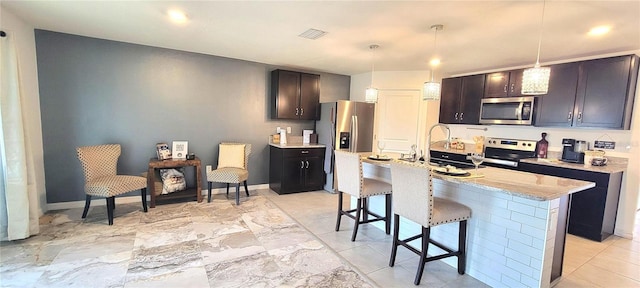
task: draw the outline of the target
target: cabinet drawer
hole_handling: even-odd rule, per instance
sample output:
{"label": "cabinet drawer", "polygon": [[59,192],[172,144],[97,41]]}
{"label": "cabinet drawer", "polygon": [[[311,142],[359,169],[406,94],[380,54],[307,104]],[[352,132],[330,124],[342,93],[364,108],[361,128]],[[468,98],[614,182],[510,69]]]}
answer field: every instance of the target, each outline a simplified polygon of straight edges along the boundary
{"label": "cabinet drawer", "polygon": [[324,148],[285,148],[287,149],[283,149],[283,156],[284,158],[295,157],[312,157],[323,156],[324,154]]}

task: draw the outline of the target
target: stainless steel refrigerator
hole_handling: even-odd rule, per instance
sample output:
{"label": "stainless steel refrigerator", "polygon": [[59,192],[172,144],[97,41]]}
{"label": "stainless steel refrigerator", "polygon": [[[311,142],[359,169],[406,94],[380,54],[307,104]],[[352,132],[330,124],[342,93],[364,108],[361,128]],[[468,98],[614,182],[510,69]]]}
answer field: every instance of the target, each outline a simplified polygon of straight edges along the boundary
{"label": "stainless steel refrigerator", "polygon": [[353,152],[371,152],[373,143],[374,129],[375,104],[362,102],[348,101],[338,101],[336,102],[321,103],[321,119],[316,122],[316,132],[318,135],[318,143],[326,145],[326,151],[324,168],[326,175],[325,190],[334,192],[334,175],[333,171],[334,163],[334,149],[346,150]]}

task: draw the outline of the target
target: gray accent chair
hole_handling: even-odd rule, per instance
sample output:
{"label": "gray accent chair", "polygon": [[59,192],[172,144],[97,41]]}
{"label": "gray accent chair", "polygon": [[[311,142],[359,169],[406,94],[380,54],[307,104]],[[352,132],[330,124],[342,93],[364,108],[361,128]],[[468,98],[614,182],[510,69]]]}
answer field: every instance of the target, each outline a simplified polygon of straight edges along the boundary
{"label": "gray accent chair", "polygon": [[243,183],[247,197],[250,197],[247,185],[247,180],[249,176],[248,165],[249,156],[251,153],[251,144],[238,143],[222,142],[219,146],[219,155],[217,168],[215,170],[207,171],[208,191],[208,202],[211,202],[212,192],[212,182],[226,183],[226,193],[228,198],[230,184],[235,184],[236,188],[235,199],[236,205],[239,205],[240,189],[240,183]]}
{"label": "gray accent chair", "polygon": [[86,218],[89,209],[92,196],[105,197],[107,206],[108,224],[113,226],[113,212],[115,208],[115,196],[140,189],[144,213],[147,212],[146,193],[147,183],[147,179],[143,177],[126,175],[117,175],[117,165],[118,159],[121,154],[121,146],[118,144],[107,144],[103,145],[77,147],[76,151],[84,173],[86,199],[82,219]]}

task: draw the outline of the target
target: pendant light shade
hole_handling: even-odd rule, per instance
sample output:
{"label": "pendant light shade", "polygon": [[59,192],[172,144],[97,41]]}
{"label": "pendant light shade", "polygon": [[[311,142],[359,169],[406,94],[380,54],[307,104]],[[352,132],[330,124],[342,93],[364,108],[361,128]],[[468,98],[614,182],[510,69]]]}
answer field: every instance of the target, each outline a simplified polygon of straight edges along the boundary
{"label": "pendant light shade", "polygon": [[373,44],[369,46],[369,48],[372,52],[372,62],[371,81],[371,85],[366,89],[365,94],[365,102],[372,103],[376,103],[378,99],[378,89],[375,88],[373,84],[374,68],[374,58],[373,56],[375,49],[379,48],[379,45],[378,45]]}
{"label": "pendant light shade", "polygon": [[367,88],[365,92],[365,102],[372,103],[376,103],[378,98],[378,89],[371,87],[369,88]]}
{"label": "pendant light shade", "polygon": [[431,81],[429,81],[424,83],[423,90],[423,100],[440,100],[440,92],[441,84],[437,82]]}
{"label": "pendant light shade", "polygon": [[533,68],[524,69],[523,74],[521,94],[526,95],[542,95],[547,94],[548,90],[550,75],[550,67],[540,67],[539,61],[540,55],[540,49],[541,45],[544,15],[546,1],[543,1],[543,6],[542,13],[539,36],[539,39],[536,63]]}
{"label": "pendant light shade", "polygon": [[[440,100],[441,86],[440,82],[434,82],[434,76],[435,66],[437,66],[440,61],[437,58],[431,61],[432,68],[431,71],[431,80],[424,83],[423,88],[423,100]],[[443,30],[443,25],[439,24],[430,26],[434,33],[434,49],[433,53],[435,54],[437,45],[437,31]]]}
{"label": "pendant light shade", "polygon": [[547,94],[549,85],[550,73],[551,68],[547,67],[541,67],[538,63],[532,68],[530,68],[523,71],[522,91],[520,92],[524,95],[542,95]]}

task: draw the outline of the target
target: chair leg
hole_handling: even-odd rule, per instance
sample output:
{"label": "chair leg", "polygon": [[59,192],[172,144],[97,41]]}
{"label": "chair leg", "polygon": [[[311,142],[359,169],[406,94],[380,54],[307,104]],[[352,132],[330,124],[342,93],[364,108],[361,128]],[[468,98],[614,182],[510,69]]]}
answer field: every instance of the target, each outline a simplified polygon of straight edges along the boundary
{"label": "chair leg", "polygon": [[458,273],[461,275],[465,274],[466,258],[466,228],[467,220],[463,220],[465,221],[460,221],[459,226],[459,238],[458,249],[459,255],[457,256],[458,258]]}
{"label": "chair leg", "polygon": [[239,195],[240,187],[240,183],[237,183],[236,186],[236,200],[235,198],[236,205],[239,205]]}
{"label": "chair leg", "polygon": [[430,236],[430,228],[422,227],[422,247],[420,257],[420,261],[414,282],[415,285],[419,285],[422,277],[427,258],[427,253],[429,244]]}
{"label": "chair leg", "polygon": [[367,221],[368,220],[369,212],[369,208],[368,210],[369,204],[368,198],[363,198],[362,205],[362,211],[363,209],[362,215],[363,221]]}
{"label": "chair leg", "polygon": [[82,216],[83,219],[87,217],[86,216],[88,212],[90,205],[91,199],[91,195],[86,195],[85,205],[84,210]]}
{"label": "chair leg", "polygon": [[211,202],[212,192],[212,182],[210,181],[208,181],[208,200],[209,204]]}
{"label": "chair leg", "polygon": [[143,210],[145,213],[148,212],[147,205],[147,197],[146,199],[147,193],[146,194],[147,189],[146,188],[142,188],[141,190],[141,194],[142,200]]}
{"label": "chair leg", "polygon": [[111,197],[107,197],[106,199],[107,209],[108,219],[108,223],[109,225],[113,225],[113,212],[115,204],[114,198],[116,198],[113,196]]}
{"label": "chair leg", "polygon": [[357,200],[357,204],[355,218],[355,222],[353,231],[351,239],[352,243],[353,242],[355,241],[357,232],[360,222],[361,212],[363,209],[362,204],[363,206],[362,199],[360,198],[358,199]]}
{"label": "chair leg", "polygon": [[343,199],[343,192],[339,192],[338,195],[338,208],[337,219],[336,224],[335,231],[339,231],[342,213]]}
{"label": "chair leg", "polygon": [[386,194],[385,197],[385,231],[388,236],[390,234],[391,226],[391,200],[392,202],[391,194]]}
{"label": "chair leg", "polygon": [[225,183],[227,184],[226,187],[226,191],[227,199],[229,194],[229,190],[230,184],[229,183]]}
{"label": "chair leg", "polygon": [[395,265],[395,261],[399,239],[399,229],[400,223],[398,214],[394,214],[394,231],[393,236],[392,249],[389,264],[390,267],[393,267]]}
{"label": "chair leg", "polygon": [[247,181],[245,179],[244,184],[244,186],[246,194],[247,197],[251,196],[249,194],[249,193],[247,185]]}

